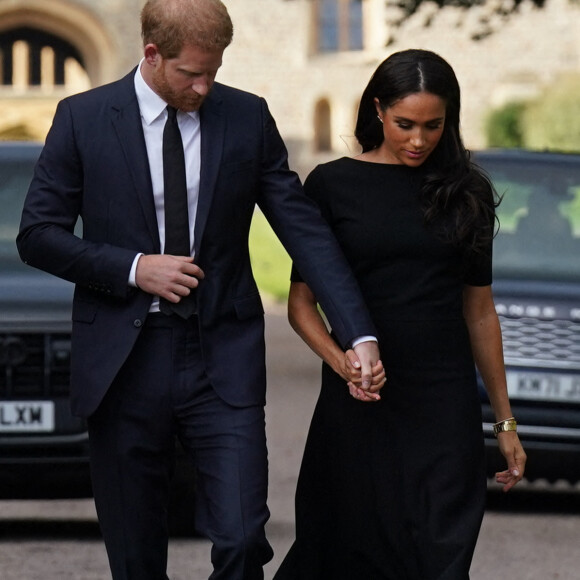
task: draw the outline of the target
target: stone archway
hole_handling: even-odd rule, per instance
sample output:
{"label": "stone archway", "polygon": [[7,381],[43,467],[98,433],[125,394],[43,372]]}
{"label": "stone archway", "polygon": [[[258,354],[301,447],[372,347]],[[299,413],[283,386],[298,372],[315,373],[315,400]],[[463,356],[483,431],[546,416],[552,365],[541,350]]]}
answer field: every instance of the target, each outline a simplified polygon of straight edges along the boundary
{"label": "stone archway", "polygon": [[7,3],[0,5],[0,31],[26,26],[45,31],[59,37],[68,42],[76,48],[82,56],[86,71],[92,86],[97,86],[114,79],[116,75],[115,64],[115,57],[119,49],[115,44],[113,36],[108,33],[103,22],[98,19],[96,15],[85,8],[66,3],[60,0],[19,0],[18,3]]}
{"label": "stone archway", "polygon": [[[43,141],[50,126],[58,100],[73,92],[100,85],[113,80],[117,75],[116,67],[119,50],[112,34],[107,31],[106,24],[87,8],[76,6],[62,0],[19,0],[0,3],[0,33],[23,30],[35,30],[45,34],[46,38],[60,39],[64,45],[71,46],[71,51],[82,64],[81,85],[54,86],[54,90],[41,90],[46,87],[28,87],[26,82],[11,85],[10,90],[3,90],[0,94],[2,106],[0,110],[0,140],[30,140]],[[26,53],[20,52],[20,70],[25,71]]]}

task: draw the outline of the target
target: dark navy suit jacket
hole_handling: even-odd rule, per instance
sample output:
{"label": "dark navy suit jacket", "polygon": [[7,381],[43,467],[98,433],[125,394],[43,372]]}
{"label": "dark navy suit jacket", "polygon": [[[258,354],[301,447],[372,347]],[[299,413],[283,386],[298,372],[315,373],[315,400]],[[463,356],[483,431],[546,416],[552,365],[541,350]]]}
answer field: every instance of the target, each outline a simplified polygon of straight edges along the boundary
{"label": "dark navy suit jacket", "polygon": [[[17,243],[23,261],[75,283],[71,375],[71,397],[73,413],[87,417],[96,409],[136,342],[153,297],[128,285],[129,272],[136,253],[160,253],[159,237],[149,167],[132,72],[121,80],[63,100],[58,107],[26,199]],[[201,107],[201,181],[195,229],[195,260],[206,274],[197,291],[200,332],[204,360],[212,385],[223,399],[236,407],[265,403],[264,321],[262,303],[252,274],[248,249],[248,233],[256,203],[261,209],[320,302],[343,347],[355,337],[375,332],[355,281],[338,246],[315,206],[305,197],[297,175],[288,169],[287,153],[264,99],[217,83]],[[72,233],[80,215],[83,225],[82,239]]]}

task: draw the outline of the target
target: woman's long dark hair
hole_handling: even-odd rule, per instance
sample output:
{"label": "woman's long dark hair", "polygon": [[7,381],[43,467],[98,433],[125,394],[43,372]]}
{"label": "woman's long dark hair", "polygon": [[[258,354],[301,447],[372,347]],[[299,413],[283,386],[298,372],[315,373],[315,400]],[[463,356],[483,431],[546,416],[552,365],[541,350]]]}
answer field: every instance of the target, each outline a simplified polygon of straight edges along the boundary
{"label": "woman's long dark hair", "polygon": [[447,225],[444,235],[447,240],[475,251],[481,251],[493,236],[495,208],[497,204],[497,196],[486,174],[471,162],[469,152],[465,149],[460,134],[460,88],[453,69],[442,57],[430,51],[412,49],[395,53],[382,62],[372,76],[361,98],[355,132],[356,137],[365,152],[379,147],[384,140],[383,127],[378,118],[374,98],[379,99],[383,111],[408,95],[420,92],[427,92],[442,98],[446,105],[446,117],[443,131],[440,141],[425,163],[426,174],[422,186],[424,216],[426,223],[436,223],[440,217]]}

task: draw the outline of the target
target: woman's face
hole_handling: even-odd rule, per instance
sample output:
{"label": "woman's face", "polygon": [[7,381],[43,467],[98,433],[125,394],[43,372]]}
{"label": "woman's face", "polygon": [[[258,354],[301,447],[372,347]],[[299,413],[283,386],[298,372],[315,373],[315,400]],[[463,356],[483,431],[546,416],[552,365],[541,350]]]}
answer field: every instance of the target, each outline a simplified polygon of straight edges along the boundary
{"label": "woman's face", "polygon": [[379,100],[375,98],[375,104],[377,112],[383,123],[383,129],[384,141],[379,147],[377,152],[385,159],[387,163],[407,165],[413,167],[419,166],[426,160],[436,147],[442,135],[445,121],[446,107],[445,101],[440,97],[428,92],[418,92],[406,96],[385,109],[382,109]]}

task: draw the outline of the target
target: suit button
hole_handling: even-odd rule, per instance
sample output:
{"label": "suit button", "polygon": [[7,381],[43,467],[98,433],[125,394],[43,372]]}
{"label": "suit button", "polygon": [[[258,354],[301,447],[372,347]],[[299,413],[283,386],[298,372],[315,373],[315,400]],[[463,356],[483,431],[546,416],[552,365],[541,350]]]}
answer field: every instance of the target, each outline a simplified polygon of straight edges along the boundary
{"label": "suit button", "polygon": [[133,321],[134,327],[139,328],[141,327],[143,323],[141,319],[137,319]]}

